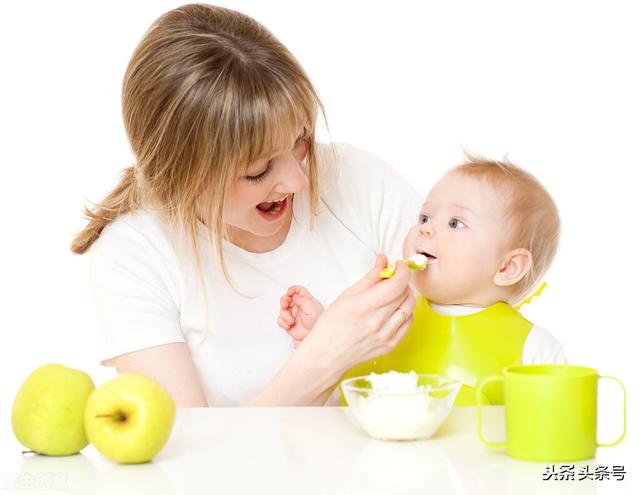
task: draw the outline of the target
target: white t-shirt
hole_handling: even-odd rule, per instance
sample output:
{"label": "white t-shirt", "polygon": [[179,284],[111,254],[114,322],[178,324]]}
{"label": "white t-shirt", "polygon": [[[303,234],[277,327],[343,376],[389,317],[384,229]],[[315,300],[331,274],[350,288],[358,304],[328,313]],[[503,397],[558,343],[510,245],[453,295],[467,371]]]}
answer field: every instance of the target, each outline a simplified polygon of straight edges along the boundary
{"label": "white t-shirt", "polygon": [[203,231],[200,245],[206,290],[207,314],[203,289],[191,255],[173,242],[168,229],[152,211],[141,210],[122,216],[103,230],[91,252],[91,282],[101,327],[102,343],[100,363],[108,367],[110,358],[138,350],[167,343],[187,342],[210,406],[241,405],[259,393],[276,374],[293,352],[290,336],[277,325],[280,298],[291,284],[307,286],[325,307],[372,268],[377,252],[385,253],[391,261],[401,258],[402,242],[410,227],[416,223],[422,198],[410,184],[382,160],[351,145],[336,145],[337,166],[326,144],[320,149],[321,200],[314,227],[311,231],[308,190],[295,195],[293,203],[294,218],[285,242],[274,251],[253,254],[225,241],[223,246],[226,264],[232,280],[244,297],[233,290],[219,274]]}
{"label": "white t-shirt", "polygon": [[[565,364],[567,362],[562,344],[552,336],[549,331],[537,325],[533,325],[525,341],[521,358],[522,364]],[[459,305],[442,305],[430,303],[430,307],[437,313],[448,316],[463,316],[475,313],[481,311],[486,308],[465,306]]]}

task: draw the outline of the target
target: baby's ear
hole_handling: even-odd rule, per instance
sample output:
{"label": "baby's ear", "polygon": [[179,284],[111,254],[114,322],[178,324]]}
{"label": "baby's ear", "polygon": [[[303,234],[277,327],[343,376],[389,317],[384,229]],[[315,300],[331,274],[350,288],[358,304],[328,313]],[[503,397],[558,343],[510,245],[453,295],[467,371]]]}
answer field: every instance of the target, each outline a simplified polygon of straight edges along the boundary
{"label": "baby's ear", "polygon": [[497,286],[504,287],[512,286],[520,281],[529,271],[532,265],[532,256],[528,249],[519,248],[508,252],[503,259],[503,260],[494,276],[493,281]]}

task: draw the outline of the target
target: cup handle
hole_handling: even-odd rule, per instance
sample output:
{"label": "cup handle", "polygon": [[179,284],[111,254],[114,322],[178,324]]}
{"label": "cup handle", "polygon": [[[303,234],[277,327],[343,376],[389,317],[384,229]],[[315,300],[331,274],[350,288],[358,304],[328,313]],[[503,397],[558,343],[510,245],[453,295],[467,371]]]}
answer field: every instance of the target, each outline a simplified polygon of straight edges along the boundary
{"label": "cup handle", "polygon": [[477,433],[482,443],[490,447],[499,448],[506,448],[507,446],[506,442],[503,443],[499,442],[491,442],[485,439],[482,433],[482,417],[481,413],[482,407],[482,396],[483,398],[482,390],[488,383],[496,381],[503,381],[504,377],[500,375],[494,375],[485,378],[478,386],[476,390],[477,425]]}
{"label": "cup handle", "polygon": [[623,431],[619,438],[613,442],[609,443],[596,443],[597,447],[607,447],[614,446],[620,443],[624,438],[626,434],[626,390],[622,382],[618,379],[612,376],[599,376],[598,379],[608,379],[612,380],[616,382],[621,386],[623,393]]}

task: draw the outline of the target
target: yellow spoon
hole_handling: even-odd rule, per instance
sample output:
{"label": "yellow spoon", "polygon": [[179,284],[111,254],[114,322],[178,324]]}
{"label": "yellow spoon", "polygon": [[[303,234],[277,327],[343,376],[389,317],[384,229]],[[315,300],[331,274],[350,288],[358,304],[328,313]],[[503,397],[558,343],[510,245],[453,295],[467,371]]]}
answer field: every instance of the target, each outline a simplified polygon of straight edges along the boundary
{"label": "yellow spoon", "polygon": [[[427,265],[429,261],[426,255],[419,254],[415,254],[409,258],[404,261],[410,269],[415,270],[423,270]],[[395,274],[396,270],[396,265],[397,264],[393,263],[388,266],[379,273],[380,278],[390,278]]]}

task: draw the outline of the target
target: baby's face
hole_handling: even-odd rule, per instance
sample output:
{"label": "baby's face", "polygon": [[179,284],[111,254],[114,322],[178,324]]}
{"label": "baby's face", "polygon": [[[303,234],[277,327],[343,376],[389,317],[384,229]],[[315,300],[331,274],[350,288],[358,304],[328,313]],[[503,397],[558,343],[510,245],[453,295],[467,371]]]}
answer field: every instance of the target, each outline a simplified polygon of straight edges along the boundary
{"label": "baby's face", "polygon": [[413,283],[423,296],[436,303],[449,304],[490,305],[496,288],[493,282],[493,278],[507,249],[506,242],[508,231],[505,222],[505,210],[508,200],[503,197],[485,180],[454,172],[446,175],[433,187],[422,206],[417,224],[408,233],[403,248],[405,258],[418,253],[427,254],[430,259],[427,268],[413,273]]}

